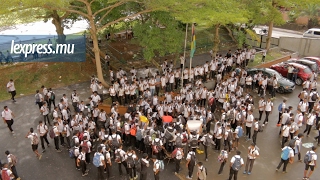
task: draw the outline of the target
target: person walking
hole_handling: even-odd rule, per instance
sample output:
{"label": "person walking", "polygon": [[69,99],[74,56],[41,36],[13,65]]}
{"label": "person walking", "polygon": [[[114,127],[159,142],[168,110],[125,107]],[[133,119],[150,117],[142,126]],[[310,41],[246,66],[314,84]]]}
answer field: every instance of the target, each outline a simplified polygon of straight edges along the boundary
{"label": "person walking", "polygon": [[14,98],[16,94],[16,91],[15,86],[12,78],[11,80],[10,78],[9,82],[8,82],[6,87],[7,87],[8,94],[9,92],[11,94],[11,98],[13,102],[16,102],[15,98]]}
{"label": "person walking", "polygon": [[40,90],[36,90],[35,99],[36,106],[37,104],[40,110],[41,109],[43,100],[43,96],[42,95],[39,91]]}
{"label": "person walking", "polygon": [[181,161],[184,156],[183,149],[182,150],[181,146],[177,146],[176,149],[177,147],[175,158],[175,166],[176,164],[175,169],[175,174],[178,174],[180,170],[180,165]]}
{"label": "person walking", "polygon": [[106,168],[106,164],[104,155],[102,153],[102,146],[99,146],[97,151],[94,155],[94,157],[99,157],[99,163],[100,161],[98,168],[97,166],[98,172],[98,178],[96,179],[100,180],[104,180],[104,169]]}
{"label": "person walking", "polygon": [[205,161],[208,161],[208,147],[212,146],[213,144],[212,142],[213,136],[208,133],[207,130],[203,130],[203,134],[204,134],[200,140],[202,142],[204,149],[205,157]]}
{"label": "person walking", "polygon": [[62,152],[62,151],[59,147],[59,141],[60,133],[58,127],[58,122],[54,122],[53,130],[54,134],[54,140],[55,148],[57,152]]}
{"label": "person walking", "polygon": [[244,164],[243,158],[241,158],[241,152],[238,150],[237,149],[236,155],[233,156],[230,161],[230,170],[229,179],[227,180],[232,180],[232,176],[234,180],[237,180],[237,176],[240,169]]}
{"label": "person walking", "polygon": [[77,161],[77,167],[81,167],[82,175],[83,176],[87,176],[89,171],[90,170],[87,170],[86,155],[85,151],[83,148],[81,152],[78,156]]}
{"label": "person walking", "polygon": [[192,148],[189,148],[189,152],[188,152],[186,160],[187,160],[186,166],[188,169],[188,175],[185,177],[188,179],[192,179],[192,175],[193,173],[194,167],[196,164],[196,155]]}
{"label": "person walking", "polygon": [[[247,160],[245,168],[245,172],[244,170],[243,174],[247,174],[250,175],[252,171],[253,165],[256,158],[259,157],[259,153],[255,143],[251,143],[251,144],[248,148],[248,153]],[[249,167],[250,165],[250,169]]]}
{"label": "person walking", "polygon": [[153,168],[154,178],[155,180],[159,180],[160,178],[160,163],[158,159],[157,160],[157,156],[153,155],[152,158],[153,164],[154,162]]}
{"label": "person walking", "polygon": [[301,133],[299,133],[297,137],[296,135],[293,139],[294,143],[294,149],[293,147],[294,151],[294,154],[298,154],[298,161],[301,162],[302,162],[301,157],[301,152],[302,142],[302,138],[305,136]]}
{"label": "person walking", "polygon": [[[318,149],[314,146],[312,146],[311,151],[307,151],[306,156],[308,156],[309,159],[305,163],[304,177],[303,180],[309,180],[310,176],[312,175],[314,170],[317,166],[316,159],[317,161],[317,154],[314,152]],[[309,168],[310,170],[308,174],[308,172]]]}
{"label": "person walking", "polygon": [[130,180],[137,179],[138,177],[136,173],[136,170],[135,163],[138,159],[138,158],[135,152],[132,148],[133,147],[129,147],[127,150],[127,152],[125,156],[125,158],[127,166],[127,172],[129,176],[129,178]]}
{"label": "person walking", "polygon": [[246,125],[246,135],[247,139],[246,139],[247,141],[251,140],[251,129],[253,125],[254,117],[252,113],[252,110],[248,110],[248,115],[245,121]]}
{"label": "person walking", "polygon": [[40,111],[42,114],[44,118],[44,122],[46,126],[46,119],[47,121],[49,126],[51,126],[51,124],[49,118],[49,110],[46,102],[44,102],[40,109]]}
{"label": "person walking", "polygon": [[277,124],[277,126],[280,126],[281,125],[280,122],[283,118],[282,119],[283,112],[284,114],[287,107],[286,104],[287,99],[286,101],[284,98],[283,102],[278,105],[279,116]]}
{"label": "person walking", "polygon": [[7,157],[8,167],[10,167],[11,170],[13,174],[15,179],[18,180],[20,180],[20,178],[17,172],[16,168],[17,158],[7,150],[6,152],[5,150],[5,153]]}
{"label": "person walking", "polygon": [[145,152],[142,156],[140,163],[141,163],[141,169],[140,176],[140,180],[147,180],[147,174],[148,174],[147,172],[148,168],[150,165],[148,159],[148,154],[146,153]]}
{"label": "person walking", "polygon": [[291,123],[292,122],[288,122],[282,127],[282,131],[281,135],[282,139],[281,144],[281,148],[283,148],[285,143],[289,140],[290,131]]}
{"label": "person walking", "polygon": [[9,106],[4,106],[4,111],[2,113],[2,117],[5,124],[6,122],[7,126],[11,132],[13,134],[14,134],[14,130],[13,132],[12,126],[14,122],[13,117],[15,117],[13,113],[8,107]]}
{"label": "person walking", "polygon": [[46,125],[45,126],[41,120],[40,119],[39,124],[37,127],[38,132],[40,136],[40,140],[43,152],[42,150],[42,153],[46,152],[45,151],[44,141],[46,142],[48,147],[49,147],[49,143],[47,138],[48,128]]}
{"label": "person walking", "polygon": [[273,107],[273,103],[269,97],[265,104],[265,112],[266,116],[264,121],[263,124],[267,124],[269,119],[268,118],[271,113],[272,113]]}
{"label": "person walking", "polygon": [[276,171],[277,171],[281,168],[282,164],[284,164],[283,169],[283,173],[287,173],[286,169],[288,164],[289,163],[293,163],[294,153],[293,149],[291,148],[293,147],[285,146],[286,147],[282,148],[281,159],[279,165],[277,166]]}
{"label": "person walking", "polygon": [[204,167],[202,162],[198,162],[197,165],[198,166],[197,177],[198,180],[206,180],[207,178],[207,169]]}
{"label": "person walking", "polygon": [[317,117],[316,112],[314,111],[310,113],[309,113],[307,117],[306,126],[306,128],[303,133],[306,133],[307,131],[307,137],[309,137],[310,131],[313,125],[315,125]]}
{"label": "person walking", "polygon": [[31,140],[31,144],[33,152],[35,153],[37,158],[40,160],[41,160],[42,156],[38,151],[39,138],[38,137],[37,133],[34,132],[33,128],[30,128],[30,130],[26,136],[25,138],[27,138]]}
{"label": "person walking", "polygon": [[220,163],[220,167],[218,173],[219,174],[221,174],[226,163],[228,158],[228,148],[229,147],[225,146],[223,151],[222,149],[218,158]]}

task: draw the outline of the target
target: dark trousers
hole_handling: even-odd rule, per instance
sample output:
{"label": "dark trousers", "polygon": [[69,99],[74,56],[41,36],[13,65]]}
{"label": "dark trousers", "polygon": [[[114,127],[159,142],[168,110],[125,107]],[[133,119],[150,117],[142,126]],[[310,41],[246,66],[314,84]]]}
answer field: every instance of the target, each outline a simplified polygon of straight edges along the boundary
{"label": "dark trousers", "polygon": [[247,135],[249,140],[251,136],[251,127],[247,127],[246,125],[246,137]]}
{"label": "dark trousers", "polygon": [[229,180],[232,180],[232,176],[233,177],[235,177],[233,179],[236,180],[237,180],[238,171],[233,170],[233,169],[231,166],[230,169]]}
{"label": "dark trousers", "polygon": [[13,120],[13,119],[9,120],[6,120],[7,126],[11,132],[13,131],[12,126],[14,121]]}
{"label": "dark trousers", "polygon": [[118,163],[118,167],[119,173],[121,176],[123,174],[122,169],[122,164],[125,168],[128,175],[127,165],[125,161],[121,162],[123,163]]}
{"label": "dark trousers", "polygon": [[221,174],[223,170],[225,163],[226,165],[226,161],[225,159],[222,163],[221,161],[220,167],[218,173],[219,174]]}
{"label": "dark trousers", "polygon": [[230,152],[232,148],[230,142],[231,141],[225,140],[224,141],[224,146],[227,147],[228,147],[228,152]]}
{"label": "dark trousers", "polygon": [[314,104],[316,102],[308,102],[309,106],[308,105],[309,111],[310,114],[312,110],[313,110]]}
{"label": "dark trousers", "polygon": [[262,117],[263,111],[260,111],[259,109],[259,121],[260,121]]}
{"label": "dark trousers", "polygon": [[63,147],[64,143],[65,145],[64,138],[62,135],[61,133],[59,137],[60,137],[60,143]]}
{"label": "dark trousers", "polygon": [[48,146],[49,144],[47,137],[47,134],[46,134],[42,136],[40,136],[40,140],[43,151],[45,149],[44,142],[44,140],[47,144]]}
{"label": "dark trousers", "polygon": [[40,110],[42,106],[42,102],[36,102],[36,103],[38,106]]}
{"label": "dark trousers", "polygon": [[283,136],[282,139],[281,148],[283,148],[285,143],[288,141],[288,137]]}
{"label": "dark trousers", "polygon": [[207,152],[208,148],[208,147],[204,145],[203,144],[205,156],[205,159],[207,159],[208,155],[208,150]]}
{"label": "dark trousers", "polygon": [[90,163],[90,153],[86,153],[85,156],[85,158],[87,163]]}
{"label": "dark trousers", "polygon": [[276,124],[280,124],[282,114],[282,110],[280,113],[279,111],[279,116],[278,123]]}
{"label": "dark trousers", "polygon": [[254,132],[252,137],[253,143],[257,144],[256,143],[258,131],[254,131]]}
{"label": "dark trousers", "polygon": [[160,178],[159,174],[161,173],[159,172],[156,174],[154,174],[154,178],[155,180],[159,180]]}
{"label": "dark trousers", "polygon": [[304,131],[305,134],[307,131],[307,135],[311,134],[310,133],[310,131],[312,127],[312,125],[310,125],[306,124],[306,129]]}
{"label": "dark trousers", "polygon": [[188,175],[190,178],[193,174],[194,166],[194,164],[190,164],[189,162],[188,167]]}
{"label": "dark trousers", "polygon": [[110,178],[111,174],[111,167],[109,163],[106,163],[106,168],[104,170],[107,174],[107,178]]}
{"label": "dark trousers", "polygon": [[48,114],[46,115],[44,115],[44,122],[46,126],[46,119],[48,123],[51,127],[51,123],[50,123]]}
{"label": "dark trousers", "polygon": [[11,168],[13,174],[15,178],[15,179],[19,177],[15,166],[13,165]]}
{"label": "dark trousers", "polygon": [[96,169],[98,169],[98,180],[104,180],[104,167],[102,166],[100,166]]}
{"label": "dark trousers", "polygon": [[50,112],[51,110],[51,105],[52,103],[54,108],[55,106],[55,100],[53,100],[49,99],[48,107]]}
{"label": "dark trousers", "polygon": [[127,168],[127,169],[130,179],[136,177],[136,171],[135,167],[131,168]]}
{"label": "dark trousers", "polygon": [[54,139],[55,149],[58,150],[59,150],[59,136],[55,136]]}
{"label": "dark trousers", "polygon": [[281,157],[281,160],[278,166],[277,165],[277,169],[280,169],[282,165],[283,164],[284,164],[283,169],[283,171],[286,171],[286,168],[289,162],[289,159],[285,160],[284,161]]}
{"label": "dark trousers", "polygon": [[178,173],[179,173],[180,167],[180,165],[181,159],[175,159],[175,172]]}
{"label": "dark trousers", "polygon": [[86,162],[82,160],[81,159],[80,163],[82,174],[85,174],[87,169],[86,164]]}
{"label": "dark trousers", "polygon": [[16,100],[14,98],[16,94],[16,91],[10,91],[12,101],[13,100]]}
{"label": "dark trousers", "polygon": [[268,123],[268,117],[270,113],[270,111],[265,111],[266,116],[264,121],[264,125],[267,121]]}
{"label": "dark trousers", "polygon": [[140,180],[147,180],[147,172],[141,172],[140,175]]}
{"label": "dark trousers", "polygon": [[320,143],[320,129],[318,132],[318,136],[314,137],[314,138],[318,140],[318,146]]}
{"label": "dark trousers", "polygon": [[221,143],[221,139],[216,139],[216,145],[215,149],[220,151]]}
{"label": "dark trousers", "polygon": [[[246,161],[245,171],[252,172],[252,170],[255,159],[249,159],[249,157],[247,157],[247,163]],[[250,169],[249,167],[250,165]]]}

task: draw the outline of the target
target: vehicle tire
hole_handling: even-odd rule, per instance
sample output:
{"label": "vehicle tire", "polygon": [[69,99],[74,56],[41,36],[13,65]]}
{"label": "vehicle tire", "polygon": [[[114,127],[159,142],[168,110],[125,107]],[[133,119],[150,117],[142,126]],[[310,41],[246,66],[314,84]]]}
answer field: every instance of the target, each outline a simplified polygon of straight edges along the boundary
{"label": "vehicle tire", "polygon": [[278,88],[278,93],[283,94],[285,93],[285,88],[282,86]]}
{"label": "vehicle tire", "polygon": [[297,78],[295,81],[296,85],[301,85],[303,82],[304,81],[300,78]]}

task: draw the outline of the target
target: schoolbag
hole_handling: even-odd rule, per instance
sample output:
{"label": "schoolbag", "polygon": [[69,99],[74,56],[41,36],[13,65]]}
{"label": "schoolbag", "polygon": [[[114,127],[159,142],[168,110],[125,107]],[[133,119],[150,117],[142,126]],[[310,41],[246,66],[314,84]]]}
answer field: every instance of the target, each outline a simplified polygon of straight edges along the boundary
{"label": "schoolbag", "polygon": [[225,159],[225,153],[227,153],[223,150],[222,150],[219,155],[218,158],[218,162],[223,162]]}
{"label": "schoolbag", "polygon": [[282,103],[280,103],[278,107],[278,111],[281,112],[282,110]]}
{"label": "schoolbag", "polygon": [[154,143],[153,148],[152,148],[155,153],[159,153],[157,152],[161,151],[160,139],[157,143],[154,139]]}
{"label": "schoolbag", "polygon": [[190,146],[193,147],[197,147],[198,145],[198,140],[196,136],[193,136],[190,142]]}
{"label": "schoolbag", "polygon": [[127,155],[126,164],[127,162],[127,167],[129,168],[133,168],[134,167],[134,163],[133,154],[130,156],[131,155]]}
{"label": "schoolbag", "polygon": [[182,139],[180,134],[178,137],[177,135],[175,142],[176,146],[182,146]]}
{"label": "schoolbag", "polygon": [[232,169],[236,171],[239,171],[241,167],[241,158],[236,158],[235,156],[235,160],[233,164],[232,165]]}
{"label": "schoolbag", "polygon": [[12,164],[13,165],[15,166],[17,164],[18,160],[19,159],[15,158],[17,157],[12,154],[10,154],[10,156]]}
{"label": "schoolbag", "polygon": [[117,163],[121,163],[122,162],[122,158],[120,152],[121,151],[117,151],[115,154],[115,162]]}
{"label": "schoolbag", "polygon": [[164,162],[161,160],[156,160],[158,161],[154,164],[159,164],[159,170],[162,171],[164,170]]}
{"label": "schoolbag", "polygon": [[202,173],[204,169],[205,170],[205,174],[208,175],[207,172],[207,168],[205,167],[203,167],[202,170],[200,169]]}
{"label": "schoolbag", "polygon": [[311,163],[312,159],[312,155],[315,153],[312,153],[309,151],[305,154],[304,159],[304,163],[307,164]]}
{"label": "schoolbag", "polygon": [[172,132],[169,132],[168,128],[165,132],[164,137],[168,140],[173,140],[174,137],[173,136],[171,133]]}
{"label": "schoolbag", "polygon": [[130,135],[135,136],[136,136],[136,134],[137,130],[135,125],[133,125],[130,130]]}
{"label": "schoolbag", "polygon": [[233,134],[231,128],[228,132],[227,140],[229,141],[229,142],[233,140]]}
{"label": "schoolbag", "polygon": [[138,129],[136,133],[136,139],[139,141],[143,140],[142,139],[142,133],[141,129]]}
{"label": "schoolbag", "polygon": [[208,134],[206,137],[205,135],[204,144],[206,146],[211,146],[213,141],[212,140],[209,136]]}
{"label": "schoolbag", "polygon": [[35,145],[39,144],[39,139],[37,135],[35,134],[33,134],[33,137],[32,144]]}
{"label": "schoolbag", "polygon": [[84,141],[81,147],[82,147],[82,151],[83,149],[85,153],[88,153],[89,149],[87,142],[88,141]]}
{"label": "schoolbag", "polygon": [[149,141],[150,136],[148,134],[144,139],[144,144],[146,145],[150,145],[150,139]]}
{"label": "schoolbag", "polygon": [[318,100],[317,99],[317,93],[314,92],[312,96],[311,95],[311,100],[314,101]]}
{"label": "schoolbag", "polygon": [[287,147],[282,151],[281,156],[281,158],[284,160],[288,160],[289,159],[290,151],[289,147]]}
{"label": "schoolbag", "polygon": [[119,142],[117,138],[117,134],[115,137],[111,136],[112,140],[111,143],[114,148],[118,148],[119,146]]}
{"label": "schoolbag", "polygon": [[93,164],[95,167],[99,167],[101,162],[100,158],[101,154],[99,153],[95,153],[93,159]]}
{"label": "schoolbag", "polygon": [[75,158],[75,156],[74,152],[75,148],[73,147],[69,149],[69,157],[71,158]]}
{"label": "schoolbag", "polygon": [[185,143],[187,143],[188,139],[187,138],[187,134],[186,133],[182,133],[182,138],[183,136],[182,141],[183,145]]}
{"label": "schoolbag", "polygon": [[191,153],[190,156],[191,156],[190,163],[191,165],[195,165],[196,161],[196,158],[195,153]]}
{"label": "schoolbag", "polygon": [[238,134],[237,134],[240,139],[243,135],[243,131],[242,127],[239,126],[235,129],[238,129]]}
{"label": "schoolbag", "polygon": [[53,128],[51,128],[49,132],[49,135],[52,140],[55,136],[55,134]]}
{"label": "schoolbag", "polygon": [[40,102],[40,96],[38,92],[35,96],[36,100],[36,102]]}
{"label": "schoolbag", "polygon": [[1,170],[1,176],[2,180],[11,180],[11,179],[8,174],[7,171],[8,170]]}
{"label": "schoolbag", "polygon": [[55,100],[55,93],[53,92],[51,92],[51,95],[50,100]]}
{"label": "schoolbag", "polygon": [[178,148],[175,148],[173,152],[171,154],[171,158],[175,158],[178,150]]}
{"label": "schoolbag", "polygon": [[138,173],[142,172],[141,171],[141,165],[142,167],[141,163],[142,163],[140,158],[135,164],[135,168]]}

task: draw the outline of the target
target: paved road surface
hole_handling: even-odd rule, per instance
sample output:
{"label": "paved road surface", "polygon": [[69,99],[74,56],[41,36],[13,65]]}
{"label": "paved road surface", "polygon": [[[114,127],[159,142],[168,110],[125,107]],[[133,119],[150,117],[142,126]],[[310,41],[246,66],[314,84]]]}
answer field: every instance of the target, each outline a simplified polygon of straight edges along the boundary
{"label": "paved road surface", "polygon": [[[293,37],[300,38],[302,37],[302,33],[297,31],[293,31],[279,28],[273,28],[272,35],[272,37],[278,38],[281,37]],[[260,34],[260,29],[261,31],[262,26],[258,26],[258,27],[252,29],[258,34]]]}

